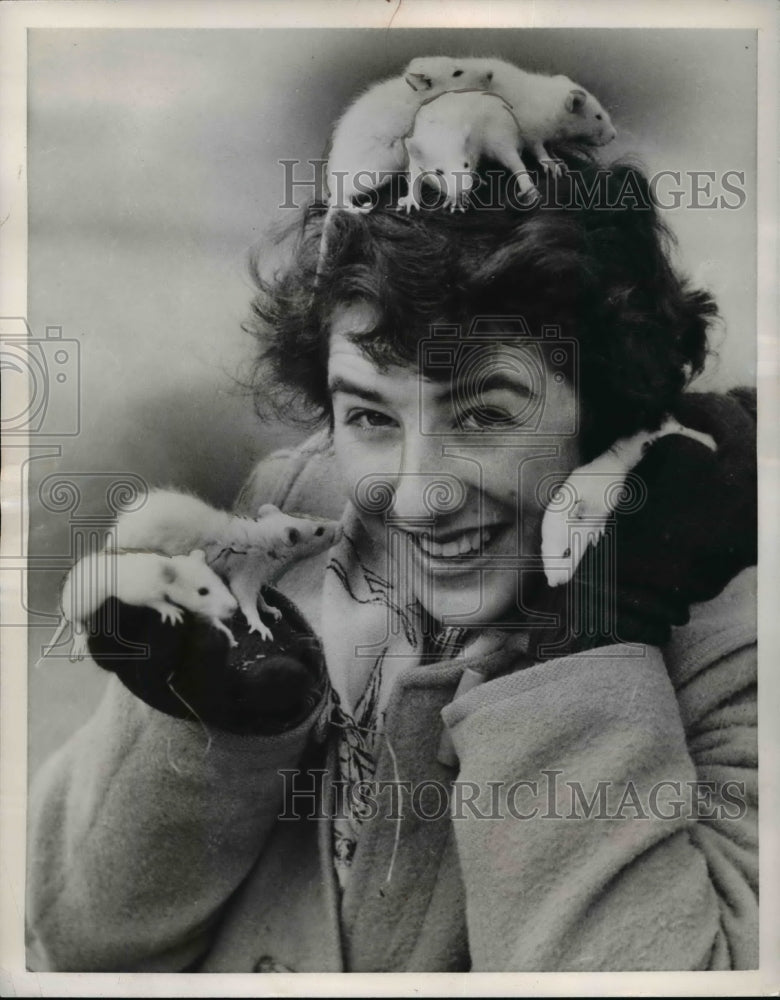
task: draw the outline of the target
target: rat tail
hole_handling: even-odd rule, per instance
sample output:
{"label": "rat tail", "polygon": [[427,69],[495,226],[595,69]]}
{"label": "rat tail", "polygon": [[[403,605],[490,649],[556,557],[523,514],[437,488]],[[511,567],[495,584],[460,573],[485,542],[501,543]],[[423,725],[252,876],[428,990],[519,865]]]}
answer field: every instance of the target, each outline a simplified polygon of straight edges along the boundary
{"label": "rat tail", "polygon": [[43,661],[58,644],[69,623],[67,619],[63,616],[52,638],[47,646],[43,648],[41,655],[35,663],[35,669],[39,669],[42,665]]}

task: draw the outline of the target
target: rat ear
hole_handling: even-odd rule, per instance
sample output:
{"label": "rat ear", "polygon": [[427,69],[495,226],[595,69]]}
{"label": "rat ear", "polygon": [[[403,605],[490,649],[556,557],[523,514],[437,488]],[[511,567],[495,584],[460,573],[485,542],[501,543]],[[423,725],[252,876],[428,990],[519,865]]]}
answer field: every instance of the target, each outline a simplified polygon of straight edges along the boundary
{"label": "rat ear", "polygon": [[173,583],[177,577],[177,572],[175,566],[171,563],[168,562],[163,565],[162,572],[162,577],[166,583]]}
{"label": "rat ear", "polygon": [[567,111],[574,113],[581,113],[587,99],[587,95],[585,91],[574,88],[567,94],[565,104]]}
{"label": "rat ear", "polygon": [[189,554],[190,557],[194,558],[199,561],[206,562],[206,552],[202,549],[193,549]]}
{"label": "rat ear", "polygon": [[268,503],[262,505],[258,510],[256,516],[257,518],[261,518],[273,513],[277,513],[278,509],[275,505]]}

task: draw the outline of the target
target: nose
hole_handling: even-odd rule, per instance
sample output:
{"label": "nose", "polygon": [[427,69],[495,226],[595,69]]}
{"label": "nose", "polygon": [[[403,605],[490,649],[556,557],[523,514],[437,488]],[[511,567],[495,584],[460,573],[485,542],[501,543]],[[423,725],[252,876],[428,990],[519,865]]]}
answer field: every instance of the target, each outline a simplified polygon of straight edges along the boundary
{"label": "nose", "polygon": [[395,520],[415,522],[437,520],[455,512],[465,503],[466,488],[461,478],[442,454],[441,440],[435,435],[427,435],[417,432],[406,438],[399,469],[393,478],[391,506],[388,512]]}

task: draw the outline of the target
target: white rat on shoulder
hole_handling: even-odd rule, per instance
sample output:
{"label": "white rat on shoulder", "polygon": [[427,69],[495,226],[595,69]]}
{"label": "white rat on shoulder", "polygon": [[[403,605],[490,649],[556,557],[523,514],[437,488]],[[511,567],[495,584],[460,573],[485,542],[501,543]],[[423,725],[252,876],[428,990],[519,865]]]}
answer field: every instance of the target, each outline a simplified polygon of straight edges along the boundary
{"label": "white rat on shoulder", "polygon": [[71,661],[82,658],[87,654],[86,622],[108,598],[113,597],[126,604],[151,608],[157,611],[164,622],[179,623],[183,616],[183,609],[201,616],[227,636],[231,646],[237,645],[233,636],[221,619],[230,618],[237,608],[236,600],[216,573],[207,564],[204,550],[197,550],[172,557],[150,552],[121,553],[105,549],[85,557],[73,566],[66,577],[61,594],[62,621],[43,656],[53,649],[69,624],[72,629]]}
{"label": "white rat on shoulder", "polygon": [[695,440],[713,451],[718,450],[714,439],[709,435],[684,426],[672,417],[667,417],[656,431],[642,431],[618,440],[594,460],[574,470],[554,493],[543,517],[541,529],[541,551],[545,574],[550,587],[569,583],[589,544],[596,544],[604,533],[608,517],[622,499],[622,490],[629,474],[656,441],[667,435],[678,434]]}
{"label": "white rat on shoulder", "polygon": [[341,527],[338,522],[285,514],[272,504],[261,505],[255,519],[233,515],[212,507],[196,497],[176,491],[153,489],[140,509],[121,514],[116,523],[115,545],[120,550],[136,549],[156,550],[172,555],[198,548],[204,550],[207,563],[226,580],[252,632],[258,632],[266,640],[272,639],[272,632],[259,617],[258,608],[278,619],[281,613],[263,600],[262,587],[272,585],[293,563],[328,549],[341,538]]}

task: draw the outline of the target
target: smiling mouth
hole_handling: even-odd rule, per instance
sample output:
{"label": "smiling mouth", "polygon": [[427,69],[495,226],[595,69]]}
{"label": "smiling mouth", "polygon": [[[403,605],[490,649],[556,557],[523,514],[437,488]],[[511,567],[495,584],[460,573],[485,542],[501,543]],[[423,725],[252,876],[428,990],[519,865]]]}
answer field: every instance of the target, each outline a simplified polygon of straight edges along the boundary
{"label": "smiling mouth", "polygon": [[507,529],[507,525],[495,524],[489,528],[481,527],[448,534],[445,540],[434,540],[429,535],[408,533],[411,540],[416,549],[429,559],[438,560],[454,560],[468,558],[485,554],[486,549]]}

